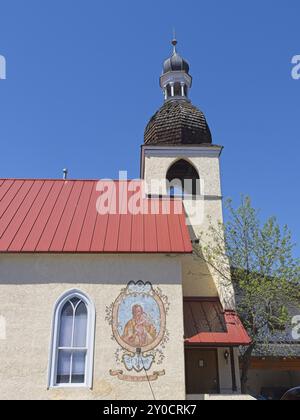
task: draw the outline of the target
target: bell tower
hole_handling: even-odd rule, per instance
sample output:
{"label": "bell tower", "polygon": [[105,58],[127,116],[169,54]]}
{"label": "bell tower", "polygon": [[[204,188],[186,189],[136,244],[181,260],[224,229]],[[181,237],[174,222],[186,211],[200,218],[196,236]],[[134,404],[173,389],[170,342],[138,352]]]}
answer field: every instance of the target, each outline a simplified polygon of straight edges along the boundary
{"label": "bell tower", "polygon": [[177,99],[177,100],[181,99],[188,100],[188,92],[191,87],[192,83],[192,78],[189,74],[189,65],[177,52],[177,40],[173,38],[172,42],[173,48],[173,53],[171,57],[166,60],[163,65],[163,72],[160,78],[160,86],[162,89],[164,95],[165,101]]}
{"label": "bell tower", "polygon": [[[189,93],[192,83],[189,63],[177,52],[177,40],[173,39],[172,44],[172,55],[164,61],[162,74],[160,78],[160,86],[163,92],[164,102],[161,108],[152,116],[145,129],[141,158],[141,178],[145,180],[146,194],[156,197],[171,197],[183,200],[192,239],[205,247],[204,239],[211,223],[216,225],[223,221],[220,173],[220,157],[222,150],[222,146],[213,144],[211,132],[203,112],[190,102]],[[192,271],[190,262],[186,269],[183,263],[184,280],[183,287],[185,296],[219,296],[224,306],[228,308],[233,305],[233,293],[231,289],[227,292],[223,289],[217,276],[207,264],[198,262]]]}

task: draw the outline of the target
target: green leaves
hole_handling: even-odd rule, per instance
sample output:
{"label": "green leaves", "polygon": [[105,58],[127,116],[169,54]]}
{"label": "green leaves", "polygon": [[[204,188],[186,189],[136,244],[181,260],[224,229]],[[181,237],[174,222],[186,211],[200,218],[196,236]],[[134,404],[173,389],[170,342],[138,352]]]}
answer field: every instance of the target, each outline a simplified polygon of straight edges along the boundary
{"label": "green leaves", "polygon": [[215,268],[224,281],[224,286],[232,277],[237,299],[237,310],[254,343],[263,341],[270,342],[274,339],[274,334],[285,333],[286,326],[291,326],[290,308],[300,307],[300,260],[293,257],[294,244],[292,243],[291,234],[287,226],[281,228],[275,217],[271,217],[262,223],[259,216],[259,211],[253,208],[249,197],[242,196],[240,207],[234,208],[231,200],[227,200],[225,204],[229,215],[227,223],[215,225],[211,223],[208,232],[204,234],[205,239],[201,251],[208,263]]}

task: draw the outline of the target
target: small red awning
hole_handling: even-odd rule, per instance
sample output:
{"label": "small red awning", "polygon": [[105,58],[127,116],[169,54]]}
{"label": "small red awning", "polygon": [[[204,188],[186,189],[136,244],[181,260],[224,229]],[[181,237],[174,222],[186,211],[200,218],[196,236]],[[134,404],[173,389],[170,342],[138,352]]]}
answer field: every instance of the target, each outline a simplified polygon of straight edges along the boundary
{"label": "small red awning", "polygon": [[187,345],[220,346],[230,346],[251,345],[251,340],[238,316],[236,312],[231,310],[224,311],[218,298],[184,298],[184,326],[185,342]]}

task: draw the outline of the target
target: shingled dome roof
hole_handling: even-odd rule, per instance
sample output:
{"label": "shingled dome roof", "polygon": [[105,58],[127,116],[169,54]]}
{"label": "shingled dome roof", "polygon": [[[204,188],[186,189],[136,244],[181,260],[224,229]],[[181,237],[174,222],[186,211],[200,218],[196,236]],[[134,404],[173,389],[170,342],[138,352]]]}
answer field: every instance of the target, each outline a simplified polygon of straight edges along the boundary
{"label": "shingled dome roof", "polygon": [[149,122],[145,130],[144,139],[144,143],[150,145],[158,145],[171,144],[175,145],[186,144],[211,144],[212,140],[211,133],[203,113],[188,101],[182,100],[172,100],[164,103],[164,104],[154,115]]}

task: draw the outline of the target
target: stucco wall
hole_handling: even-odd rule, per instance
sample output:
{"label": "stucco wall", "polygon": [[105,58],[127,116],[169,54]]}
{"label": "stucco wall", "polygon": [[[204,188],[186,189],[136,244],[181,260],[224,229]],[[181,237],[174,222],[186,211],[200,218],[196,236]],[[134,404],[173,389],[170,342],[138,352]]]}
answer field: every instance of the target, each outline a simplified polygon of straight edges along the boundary
{"label": "stucco wall", "polygon": [[[175,162],[180,159],[185,159],[191,163],[196,168],[199,173],[199,176],[202,181],[201,185],[202,189],[201,193],[208,196],[215,196],[217,197],[221,195],[220,176],[219,158],[217,157],[197,156],[190,154],[186,150],[182,151],[178,151],[178,155],[174,158],[174,148],[172,148],[169,157],[166,153],[162,156],[158,156],[154,151],[151,157],[151,150],[145,158],[145,165],[144,178],[149,186],[151,185],[151,180],[156,179],[165,179],[168,170],[172,165]],[[161,192],[152,188],[151,191],[152,194],[158,194]],[[166,189],[161,193],[166,194]],[[201,155],[201,150],[199,150],[199,155]]]}
{"label": "stucco wall", "polygon": [[219,297],[218,291],[214,282],[211,274],[206,263],[205,263],[195,256],[182,256],[182,265],[183,287],[183,293],[185,297],[195,296],[204,297]]}
{"label": "stucco wall", "polygon": [[[39,255],[1,255],[0,260],[0,316],[4,316],[6,323],[6,340],[0,340],[0,399],[22,398],[53,399],[83,398],[94,399],[153,399],[148,382],[125,382],[110,376],[109,370],[120,368],[116,362],[115,353],[119,346],[111,337],[112,333],[111,327],[105,319],[107,305],[113,303],[128,282],[140,280],[151,282],[155,288],[157,285],[168,298],[170,307],[167,317],[167,328],[169,332],[169,340],[166,344],[164,351],[165,358],[161,366],[154,365],[152,370],[165,370],[166,374],[151,383],[155,397],[159,399],[185,399],[183,334],[181,261],[176,257],[158,256],[101,256],[85,255],[79,256]],[[96,308],[96,325],[93,382],[93,389],[47,389],[47,382],[53,306],[60,295],[72,288],[80,289],[90,297]]]}
{"label": "stucco wall", "polygon": [[[167,193],[167,189],[160,190],[156,188],[155,180],[165,180],[168,169],[179,159],[184,159],[191,163],[197,170],[200,178],[201,198],[197,200],[185,199],[184,202],[186,212],[189,217],[191,224],[190,228],[192,237],[200,239],[200,247],[206,246],[211,238],[207,235],[211,224],[217,226],[219,222],[223,222],[222,198],[221,189],[219,148],[209,149],[201,147],[186,148],[182,147],[177,148],[173,146],[169,148],[165,147],[161,148],[149,147],[144,148],[143,176],[146,182],[146,191],[154,195],[163,194]],[[199,257],[198,262],[194,259],[193,263],[183,264],[183,277],[184,275],[183,291],[185,296],[219,296],[225,309],[235,309],[234,291],[229,281],[225,283],[216,270]],[[195,217],[195,206],[197,209],[197,217]]]}

